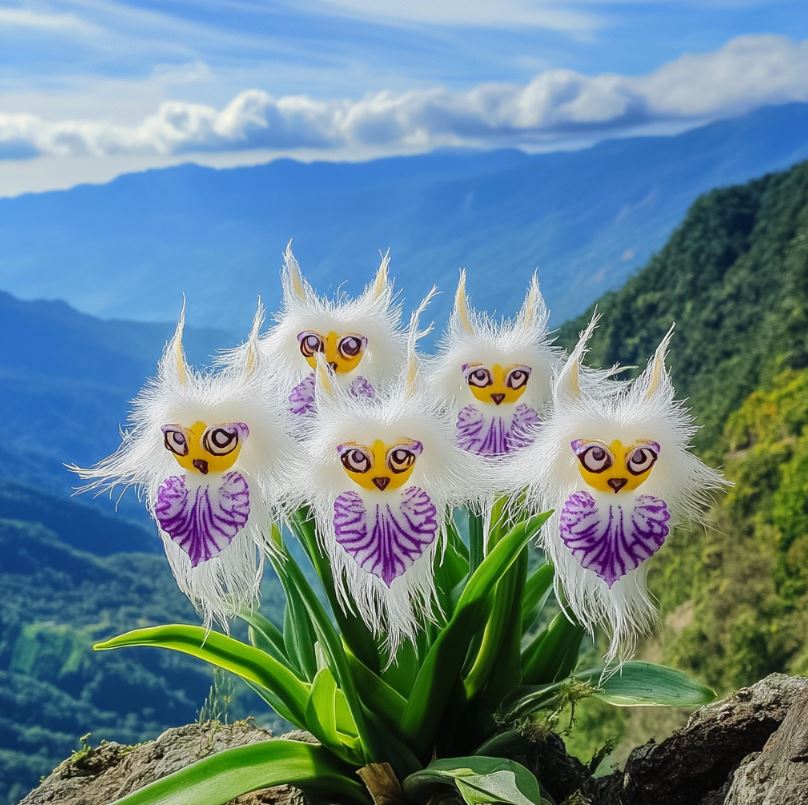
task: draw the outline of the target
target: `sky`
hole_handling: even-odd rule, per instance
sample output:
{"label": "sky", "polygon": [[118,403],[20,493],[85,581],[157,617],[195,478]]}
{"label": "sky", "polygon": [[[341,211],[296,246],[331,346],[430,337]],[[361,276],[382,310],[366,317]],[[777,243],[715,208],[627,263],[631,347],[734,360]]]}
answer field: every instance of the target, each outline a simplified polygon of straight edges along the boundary
{"label": "sky", "polygon": [[0,0],[0,197],[108,180],[119,174],[188,161],[220,166],[261,162],[284,155],[302,159],[357,160],[450,147],[552,150],[581,147],[607,137],[675,131],[770,104],[808,100],[808,3],[753,0],[499,0],[479,3],[472,0],[171,0],[65,0],[59,2]]}

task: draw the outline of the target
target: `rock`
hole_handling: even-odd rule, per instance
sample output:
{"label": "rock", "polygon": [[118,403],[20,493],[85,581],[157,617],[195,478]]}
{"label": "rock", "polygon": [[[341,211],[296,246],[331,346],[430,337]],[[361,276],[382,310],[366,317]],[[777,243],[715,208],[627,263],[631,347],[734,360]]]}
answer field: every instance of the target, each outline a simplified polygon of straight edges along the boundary
{"label": "rock", "polygon": [[[750,754],[760,752],[792,712],[808,693],[808,679],[773,674],[751,687],[742,689],[722,701],[701,708],[692,715],[686,726],[660,743],[652,742],[632,751],[624,769],[599,784],[597,801],[617,805],[723,805],[762,805],[763,799],[739,799],[734,802],[728,798],[728,784],[733,774]],[[771,755],[771,770],[783,768],[781,755]],[[808,803],[808,792],[803,791],[802,798],[792,802]],[[784,800],[773,798],[766,805],[783,805]]]}
{"label": "rock", "polygon": [[733,776],[724,805],[804,805],[808,800],[808,690],[803,690],[797,698],[780,727],[771,735],[761,751],[747,757]]}
{"label": "rock", "polygon": [[[545,790],[564,805],[806,805],[808,801],[808,679],[775,674],[693,714],[686,725],[661,743],[651,742],[632,751],[624,769],[604,778],[592,778],[591,770],[567,754],[560,738],[552,734],[534,735],[506,732],[497,742],[497,752],[521,761],[537,774]],[[132,748],[111,743],[80,751],[59,766],[21,805],[106,805],[128,793],[214,752],[272,737],[249,720],[231,725],[211,723],[168,730],[155,740]],[[306,805],[301,793],[285,787],[243,796],[232,805]],[[286,737],[301,740],[313,740],[309,734],[296,732]]]}
{"label": "rock", "polygon": [[[249,720],[228,725],[212,722],[184,726],[167,730],[156,739],[136,746],[125,746],[114,742],[103,743],[97,748],[82,749],[55,769],[40,786],[23,799],[20,805],[107,805],[145,785],[219,751],[270,739],[272,735]],[[240,797],[233,805],[305,805],[305,799],[300,792],[285,786]]]}

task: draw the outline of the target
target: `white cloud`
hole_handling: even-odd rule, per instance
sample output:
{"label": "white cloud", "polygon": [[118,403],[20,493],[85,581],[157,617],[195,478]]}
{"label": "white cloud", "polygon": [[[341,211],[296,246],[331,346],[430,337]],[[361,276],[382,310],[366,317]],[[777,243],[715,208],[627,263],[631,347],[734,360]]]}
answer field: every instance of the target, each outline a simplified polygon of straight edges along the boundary
{"label": "white cloud", "polygon": [[7,28],[20,30],[25,29],[32,29],[38,31],[45,31],[74,34],[78,33],[87,34],[95,34],[99,31],[97,27],[71,13],[56,13],[19,7],[17,8],[0,8],[0,29]]}
{"label": "white cloud", "polygon": [[495,3],[473,2],[466,0],[377,0],[323,0],[321,5],[325,10],[340,12],[351,16],[395,23],[416,23],[430,25],[442,25],[508,28],[520,26],[526,26],[571,33],[588,33],[602,25],[602,21],[594,14],[565,7],[563,2],[548,2],[544,0],[499,0]]}
{"label": "white cloud", "polygon": [[649,74],[637,77],[612,74],[590,76],[562,69],[544,70],[526,85],[482,84],[465,91],[436,89],[374,93],[359,99],[317,99],[303,95],[276,97],[255,88],[240,93],[222,108],[179,100],[162,103],[154,113],[131,125],[107,120],[51,120],[32,114],[0,114],[0,158],[17,159],[38,155],[58,156],[175,155],[208,152],[224,153],[255,149],[286,151],[379,150],[393,152],[449,145],[493,146],[507,144],[529,147],[586,135],[596,136],[661,123],[683,123],[727,116],[767,104],[808,100],[808,41],[795,42],[784,37],[767,35],[739,37],[713,53],[684,55]]}

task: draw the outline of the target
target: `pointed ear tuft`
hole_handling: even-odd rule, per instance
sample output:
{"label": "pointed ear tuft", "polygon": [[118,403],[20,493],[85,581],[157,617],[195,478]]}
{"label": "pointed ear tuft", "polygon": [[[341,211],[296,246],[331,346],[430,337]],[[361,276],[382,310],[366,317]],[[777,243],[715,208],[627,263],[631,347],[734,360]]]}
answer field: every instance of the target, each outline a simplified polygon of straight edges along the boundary
{"label": "pointed ear tuft", "polygon": [[587,326],[580,334],[578,342],[556,379],[555,384],[555,396],[573,400],[581,397],[580,373],[580,367],[587,350],[587,344],[600,318],[600,314],[596,310]]}
{"label": "pointed ear tuft", "polygon": [[675,323],[673,323],[655,351],[655,353],[649,364],[647,372],[647,386],[645,392],[646,398],[652,398],[660,389],[667,375],[667,370],[665,364],[667,354],[675,327]]}
{"label": "pointed ear tuft", "polygon": [[181,311],[174,334],[166,349],[162,362],[163,370],[173,374],[177,382],[181,385],[186,385],[188,378],[188,370],[182,342],[185,323],[186,300],[183,293],[183,299]]}
{"label": "pointed ear tuft", "polygon": [[283,284],[284,294],[288,300],[293,300],[301,302],[307,300],[307,289],[298,263],[292,251],[292,241],[290,240],[287,245],[284,255],[283,278]]}
{"label": "pointed ear tuft", "polygon": [[259,360],[258,342],[265,315],[265,309],[260,296],[258,298],[256,311],[250,333],[245,346],[245,352],[244,369],[245,375],[250,376],[255,372]]}
{"label": "pointed ear tuft", "polygon": [[389,279],[388,272],[390,260],[390,250],[388,249],[384,254],[380,252],[381,260],[374,279],[367,291],[372,299],[379,299],[389,290]]}
{"label": "pointed ear tuft", "polygon": [[434,297],[439,292],[434,285],[411,316],[408,332],[407,351],[407,359],[405,379],[405,391],[410,395],[416,392],[420,363],[417,353],[417,342],[432,331],[433,323],[423,330],[418,330],[420,317]]}
{"label": "pointed ear tuft", "polygon": [[536,322],[538,318],[546,316],[544,301],[540,291],[537,274],[533,273],[523,304],[518,315],[517,319],[522,326],[527,329],[531,328]]}
{"label": "pointed ear tuft", "polygon": [[455,297],[455,303],[454,312],[456,320],[464,332],[469,335],[473,334],[475,330],[469,309],[466,291],[466,269],[461,269]]}

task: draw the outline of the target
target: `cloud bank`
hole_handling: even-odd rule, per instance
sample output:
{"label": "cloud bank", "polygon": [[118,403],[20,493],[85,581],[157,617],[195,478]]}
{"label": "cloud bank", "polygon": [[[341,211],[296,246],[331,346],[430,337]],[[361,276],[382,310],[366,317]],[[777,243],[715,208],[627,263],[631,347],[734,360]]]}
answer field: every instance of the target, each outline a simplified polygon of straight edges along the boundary
{"label": "cloud bank", "polygon": [[438,88],[397,93],[382,92],[355,99],[322,100],[305,96],[275,97],[259,89],[244,90],[222,108],[181,101],[167,101],[135,126],[104,120],[49,120],[30,114],[0,114],[0,159],[15,160],[41,156],[178,155],[205,152],[231,152],[251,149],[324,151],[342,149],[402,151],[452,145],[481,146],[515,145],[527,147],[583,136],[615,133],[657,123],[699,121],[738,114],[763,105],[808,100],[808,41],[796,42],[778,35],[736,37],[718,51],[704,54],[687,54],[643,76],[608,74],[590,76],[559,68],[542,72],[527,84],[482,84],[462,92]]}

